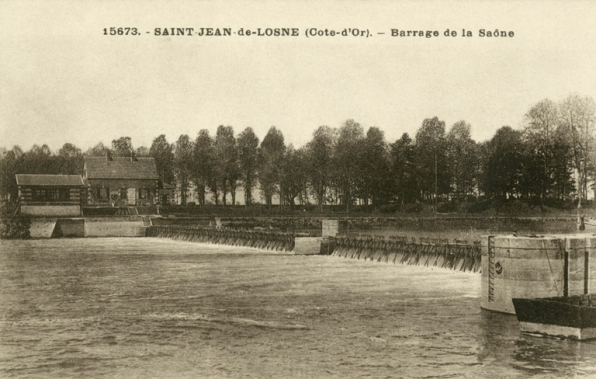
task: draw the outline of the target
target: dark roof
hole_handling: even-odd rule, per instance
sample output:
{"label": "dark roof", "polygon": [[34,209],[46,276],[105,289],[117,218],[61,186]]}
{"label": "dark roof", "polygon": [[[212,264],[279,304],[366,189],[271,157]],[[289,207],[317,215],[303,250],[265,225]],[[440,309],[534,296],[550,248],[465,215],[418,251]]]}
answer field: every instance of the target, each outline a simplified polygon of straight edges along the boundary
{"label": "dark roof", "polygon": [[83,180],[80,175],[52,175],[30,174],[16,174],[17,185],[24,186],[84,186]]}
{"label": "dark roof", "polygon": [[154,158],[140,157],[135,161],[128,157],[113,157],[113,160],[109,160],[104,156],[84,156],[84,161],[86,165],[87,179],[158,179],[158,176]]}

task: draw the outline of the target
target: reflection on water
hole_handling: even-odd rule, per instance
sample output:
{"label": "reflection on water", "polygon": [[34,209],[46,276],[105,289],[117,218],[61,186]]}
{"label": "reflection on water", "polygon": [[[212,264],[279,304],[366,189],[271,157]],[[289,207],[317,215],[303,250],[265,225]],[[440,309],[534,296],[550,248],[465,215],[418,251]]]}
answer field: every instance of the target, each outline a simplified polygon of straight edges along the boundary
{"label": "reflection on water", "polygon": [[515,317],[483,311],[479,308],[480,275],[414,266],[390,265],[331,257],[285,255],[248,249],[204,245],[153,239],[69,239],[61,240],[0,241],[0,377],[213,378],[376,378],[411,377],[415,378],[596,377],[596,343],[539,338],[520,335]]}

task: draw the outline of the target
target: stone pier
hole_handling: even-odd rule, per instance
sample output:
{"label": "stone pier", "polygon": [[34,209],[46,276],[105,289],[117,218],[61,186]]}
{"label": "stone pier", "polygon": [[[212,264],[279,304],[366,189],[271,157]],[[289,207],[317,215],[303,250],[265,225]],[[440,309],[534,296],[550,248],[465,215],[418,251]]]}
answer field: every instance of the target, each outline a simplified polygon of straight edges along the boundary
{"label": "stone pier", "polygon": [[537,298],[579,295],[596,292],[596,259],[594,251],[596,247],[596,238],[590,234],[577,234],[573,235],[555,235],[534,237],[509,235],[484,237],[482,241],[482,258],[481,307],[489,310],[513,314],[515,313],[511,298]]}

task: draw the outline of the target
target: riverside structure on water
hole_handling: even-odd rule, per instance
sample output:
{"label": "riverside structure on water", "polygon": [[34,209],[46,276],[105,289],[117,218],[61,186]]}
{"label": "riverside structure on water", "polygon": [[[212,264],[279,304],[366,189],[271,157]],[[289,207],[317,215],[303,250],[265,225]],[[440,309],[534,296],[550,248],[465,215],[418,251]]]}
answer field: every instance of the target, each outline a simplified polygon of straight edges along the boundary
{"label": "riverside structure on water", "polygon": [[590,234],[573,234],[571,235],[525,236],[506,235],[486,237],[482,242],[482,289],[481,306],[489,310],[515,314],[512,298],[540,298],[584,295],[596,292],[596,268],[595,259],[596,237]]}
{"label": "riverside structure on water", "polygon": [[65,238],[0,241],[0,304],[0,377],[22,379],[35,377],[52,378],[92,377],[97,378],[275,378],[450,377],[488,378],[569,377],[584,379],[596,376],[596,343],[582,344],[521,335],[515,317],[479,309],[480,287],[479,274],[411,265],[392,265],[328,256],[298,256],[282,252],[236,246],[199,243],[153,237],[149,238]]}
{"label": "riverside structure on water", "polygon": [[333,257],[406,265],[413,265],[467,272],[482,273],[480,278],[481,288],[480,306],[486,310],[515,314],[512,298],[529,299],[558,296],[588,295],[596,290],[596,284],[592,279],[596,274],[596,265],[591,264],[596,238],[587,234],[538,236],[508,235],[486,236],[480,241],[449,240],[444,238],[409,237],[404,235],[380,235],[351,232],[346,220],[326,219],[321,221],[321,234],[277,230],[271,227],[267,228],[244,227],[237,219],[226,226],[219,217],[211,218],[209,225],[193,226],[159,224],[165,219],[158,215],[138,215],[138,207],[126,208],[132,215],[115,217],[38,217],[32,219],[30,229],[32,237],[140,237],[161,238],[180,241],[266,250],[298,255],[329,255]]}

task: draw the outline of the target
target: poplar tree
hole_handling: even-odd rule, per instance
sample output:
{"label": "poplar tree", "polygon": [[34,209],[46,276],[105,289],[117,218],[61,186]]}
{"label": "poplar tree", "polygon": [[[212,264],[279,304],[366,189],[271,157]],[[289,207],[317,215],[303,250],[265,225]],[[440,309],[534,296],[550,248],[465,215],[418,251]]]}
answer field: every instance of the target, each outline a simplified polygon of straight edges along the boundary
{"label": "poplar tree", "polygon": [[403,204],[407,202],[412,202],[417,199],[418,195],[415,159],[415,147],[411,138],[408,133],[404,133],[398,140],[391,145],[391,174],[393,191],[399,201]]}
{"label": "poplar tree", "polygon": [[361,143],[364,137],[364,132],[362,126],[350,118],[340,128],[338,134],[337,142],[334,150],[333,159],[334,182],[341,196],[342,204],[346,206],[346,212],[348,212],[355,196],[355,191],[360,174],[358,162]]}
{"label": "poplar tree", "polygon": [[252,191],[256,184],[257,179],[258,161],[259,138],[256,135],[251,127],[247,127],[237,138],[239,161],[240,173],[240,177],[243,185],[245,198],[245,206],[251,205],[253,200]]}
{"label": "poplar tree", "polygon": [[207,189],[211,190],[214,195],[215,203],[218,204],[219,200],[219,196],[217,188],[217,181],[215,177],[215,154],[214,141],[209,134],[208,129],[202,129],[199,132],[195,141],[193,153],[193,179],[197,188],[197,192],[199,199],[199,203],[204,206],[206,202],[206,195]]}
{"label": "poplar tree", "polygon": [[193,143],[188,135],[184,134],[180,136],[175,145],[174,151],[175,173],[180,188],[181,198],[181,205],[187,205],[187,192],[189,187],[192,167]]}
{"label": "poplar tree", "polygon": [[331,128],[327,126],[320,126],[313,134],[313,139],[306,145],[307,153],[307,173],[309,178],[310,188],[312,193],[316,199],[318,205],[321,212],[325,203],[327,194],[333,177],[332,172],[334,145],[336,142],[337,130]]}
{"label": "poplar tree", "polygon": [[291,210],[295,208],[295,199],[306,189],[308,182],[308,176],[306,170],[306,161],[307,157],[305,149],[303,148],[297,150],[290,144],[285,151],[282,161],[280,163],[280,196],[283,196],[283,200],[291,206]]}
{"label": "poplar tree", "polygon": [[238,152],[236,142],[234,135],[233,127],[220,125],[217,130],[215,140],[216,171],[218,170],[219,185],[222,195],[222,202],[225,207],[227,204],[227,196],[228,190],[232,195],[232,203],[235,204],[235,193],[237,184],[240,174],[238,164]]}
{"label": "poplar tree", "polygon": [[370,127],[367,132],[366,136],[362,141],[360,150],[361,156],[359,160],[361,181],[360,190],[361,196],[368,207],[369,198],[375,207],[387,203],[391,195],[390,184],[390,163],[388,147],[383,132],[377,127]]}
{"label": "poplar tree", "polygon": [[449,193],[450,187],[449,173],[447,163],[447,159],[445,139],[445,122],[436,117],[425,119],[416,134],[416,156],[418,184],[424,199],[436,199],[436,196]]}
{"label": "poplar tree", "polygon": [[152,144],[149,150],[149,156],[154,158],[159,178],[164,183],[172,184],[175,180],[174,169],[174,159],[173,146],[167,140],[165,135],[161,134],[153,140]]}
{"label": "poplar tree", "polygon": [[505,200],[511,195],[518,195],[520,191],[520,185],[523,178],[523,164],[524,160],[523,151],[522,133],[507,126],[498,129],[495,135],[488,144],[488,160],[485,169],[485,177],[484,182],[487,195]]}
{"label": "poplar tree", "polygon": [[284,137],[281,131],[274,126],[272,126],[261,143],[259,153],[259,183],[266,203],[271,209],[272,203],[272,198],[274,194],[279,193],[280,171],[280,163],[284,157],[285,149]]}
{"label": "poplar tree", "polygon": [[468,195],[472,194],[476,185],[476,176],[478,155],[476,142],[471,137],[471,126],[464,121],[460,121],[453,124],[446,137],[446,152],[447,162],[450,174],[451,186],[450,190],[458,198],[462,198],[466,200]]}

